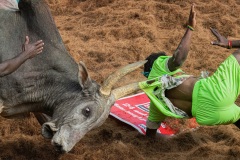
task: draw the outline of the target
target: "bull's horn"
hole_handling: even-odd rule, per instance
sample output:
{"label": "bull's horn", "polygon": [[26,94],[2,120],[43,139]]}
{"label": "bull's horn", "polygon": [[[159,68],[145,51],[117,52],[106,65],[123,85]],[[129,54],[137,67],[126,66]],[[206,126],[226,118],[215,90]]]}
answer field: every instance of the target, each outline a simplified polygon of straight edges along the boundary
{"label": "bull's horn", "polygon": [[122,87],[120,87],[118,88],[113,90],[112,93],[114,95],[115,99],[116,100],[129,94],[139,90],[141,89],[138,84],[140,83],[136,82]]}
{"label": "bull's horn", "polygon": [[100,93],[105,96],[109,96],[112,88],[116,82],[120,80],[122,77],[131,72],[135,70],[147,62],[147,60],[143,60],[145,61],[141,61],[134,63],[130,64],[116,71],[110,75],[109,76],[103,83],[103,84],[100,89]]}

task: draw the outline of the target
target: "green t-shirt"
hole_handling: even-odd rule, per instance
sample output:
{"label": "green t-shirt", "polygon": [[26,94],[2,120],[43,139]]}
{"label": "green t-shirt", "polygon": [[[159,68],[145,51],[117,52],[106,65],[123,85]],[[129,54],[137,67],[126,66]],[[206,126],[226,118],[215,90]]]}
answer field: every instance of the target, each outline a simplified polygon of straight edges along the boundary
{"label": "green t-shirt", "polygon": [[168,66],[168,60],[172,57],[170,56],[161,56],[157,58],[154,62],[150,73],[148,77],[149,81],[151,79],[153,79],[160,76],[168,74],[169,75],[174,75],[179,72],[184,73],[181,69],[178,69],[174,71],[173,72],[169,71]]}
{"label": "green t-shirt", "polygon": [[[156,59],[153,65],[150,73],[148,77],[148,81],[140,82],[139,85],[142,90],[147,94],[150,100],[150,107],[148,119],[149,120],[153,122],[158,122],[164,120],[166,116],[178,118],[182,118],[188,116],[183,114],[180,115],[172,112],[172,110],[167,106],[166,101],[166,97],[164,97],[164,91],[163,89],[167,86],[162,86],[167,84],[164,84],[162,79],[165,75],[165,77],[170,76],[176,76],[174,80],[175,86],[181,84],[182,82],[183,77],[188,77],[190,76],[186,75],[177,76],[177,73],[185,73],[180,69],[178,69],[172,72],[168,70],[168,60],[172,57],[168,56],[161,56],[157,59]],[[156,91],[157,93],[159,89],[160,91],[158,92],[161,92],[159,96],[156,96]]]}

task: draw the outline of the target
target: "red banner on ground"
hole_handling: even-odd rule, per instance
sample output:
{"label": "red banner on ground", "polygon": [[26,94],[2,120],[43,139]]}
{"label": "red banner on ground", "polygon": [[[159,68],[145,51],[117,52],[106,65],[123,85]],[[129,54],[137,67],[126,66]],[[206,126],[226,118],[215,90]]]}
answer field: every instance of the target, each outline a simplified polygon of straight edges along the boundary
{"label": "red banner on ground", "polygon": [[[145,134],[146,132],[146,121],[148,116],[149,110],[150,101],[145,93],[140,93],[134,95],[122,98],[116,101],[114,105],[112,106],[111,110],[110,115],[131,126],[138,130],[140,133]],[[163,122],[158,130],[159,133],[167,135],[172,135],[176,132],[169,127],[168,127],[165,122]]]}

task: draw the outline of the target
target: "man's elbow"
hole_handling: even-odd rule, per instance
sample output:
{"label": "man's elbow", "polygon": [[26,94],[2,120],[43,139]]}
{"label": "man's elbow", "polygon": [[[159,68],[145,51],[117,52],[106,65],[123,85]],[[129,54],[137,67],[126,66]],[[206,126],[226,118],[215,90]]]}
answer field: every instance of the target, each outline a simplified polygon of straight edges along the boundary
{"label": "man's elbow", "polygon": [[175,59],[173,62],[175,68],[179,68],[183,65],[184,61],[185,60],[179,59]]}

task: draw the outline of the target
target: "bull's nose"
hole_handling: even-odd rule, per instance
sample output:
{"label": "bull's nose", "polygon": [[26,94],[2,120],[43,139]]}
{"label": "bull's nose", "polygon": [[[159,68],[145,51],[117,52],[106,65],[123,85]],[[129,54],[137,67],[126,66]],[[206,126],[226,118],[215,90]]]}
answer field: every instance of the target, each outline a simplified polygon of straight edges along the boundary
{"label": "bull's nose", "polygon": [[66,153],[66,151],[64,150],[62,145],[55,142],[53,142],[53,144],[55,148],[56,151],[60,153]]}

